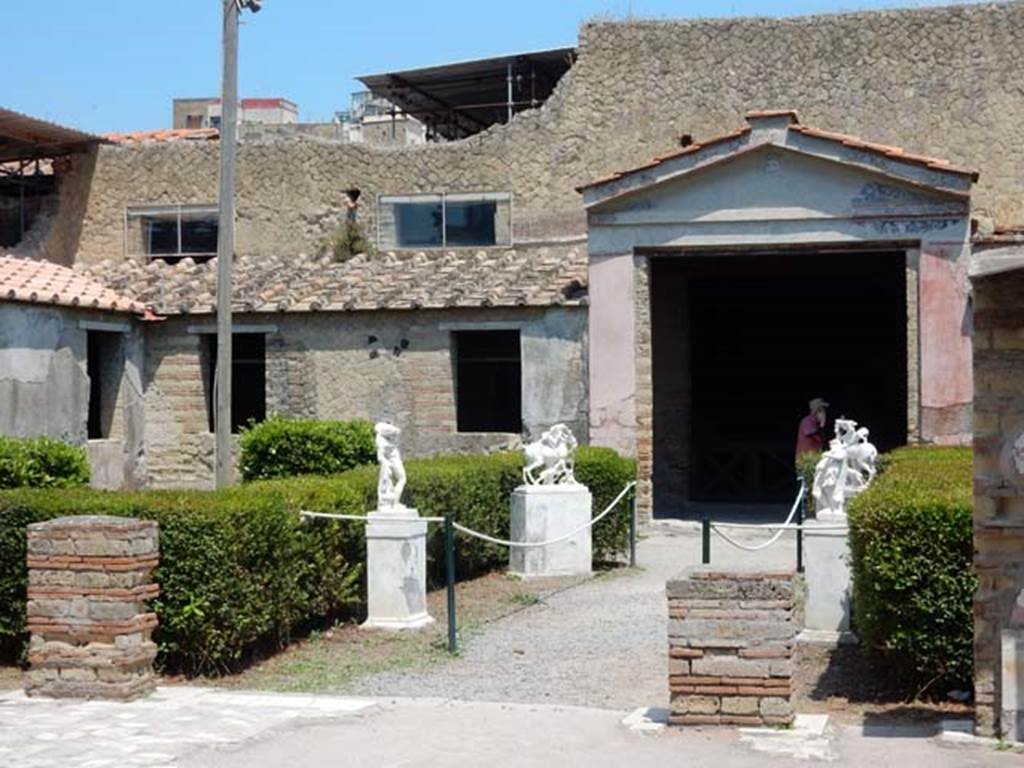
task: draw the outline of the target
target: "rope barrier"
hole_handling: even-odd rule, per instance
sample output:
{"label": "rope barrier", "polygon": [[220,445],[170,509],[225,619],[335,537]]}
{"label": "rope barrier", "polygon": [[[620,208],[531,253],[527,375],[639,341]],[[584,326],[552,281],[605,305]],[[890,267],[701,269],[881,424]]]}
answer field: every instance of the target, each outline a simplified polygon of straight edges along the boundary
{"label": "rope barrier", "polygon": [[365,515],[348,515],[328,513],[321,513],[302,510],[299,517],[314,518],[320,518],[344,520],[381,522],[408,522],[411,520],[416,520],[425,521],[429,523],[440,523],[444,522],[445,517],[407,517],[387,515],[377,515],[373,516]]}
{"label": "rope barrier", "polygon": [[549,546],[572,538],[598,522],[611,512],[632,488],[636,485],[636,481],[630,481],[604,511],[583,525],[572,531],[554,539],[541,542],[516,542],[495,538],[466,527],[456,522],[453,523],[455,528],[461,532],[490,543],[508,547],[528,548]]}
{"label": "rope barrier", "polygon": [[780,529],[768,540],[757,545],[747,545],[737,541],[723,531],[718,529],[720,524],[712,523],[711,528],[723,539],[737,548],[752,552],[760,551],[776,543],[790,525],[806,493],[806,486],[802,482],[796,498],[787,518],[782,526],[745,526],[741,524],[725,525],[729,527],[743,527],[770,528],[779,527]]}

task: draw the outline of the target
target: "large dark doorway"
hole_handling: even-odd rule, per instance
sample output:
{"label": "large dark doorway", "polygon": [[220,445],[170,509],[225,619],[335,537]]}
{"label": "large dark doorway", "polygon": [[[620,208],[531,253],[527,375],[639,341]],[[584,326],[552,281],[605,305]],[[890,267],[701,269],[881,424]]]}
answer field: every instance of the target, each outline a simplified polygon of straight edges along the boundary
{"label": "large dark doorway", "polygon": [[905,253],[879,252],[764,253],[737,255],[652,257],[651,275],[655,416],[655,514],[674,517],[689,502],[776,502],[791,498],[794,491],[794,447],[797,425],[813,396],[830,401],[828,432],[835,417],[847,416],[870,428],[872,440],[883,452],[907,441],[907,324]]}

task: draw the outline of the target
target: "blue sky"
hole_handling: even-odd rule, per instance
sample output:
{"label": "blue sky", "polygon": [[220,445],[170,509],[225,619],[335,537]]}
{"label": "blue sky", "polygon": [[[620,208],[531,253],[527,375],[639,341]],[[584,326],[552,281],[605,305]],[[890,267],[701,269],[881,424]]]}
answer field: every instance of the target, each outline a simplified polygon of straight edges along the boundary
{"label": "blue sky", "polygon": [[[240,46],[240,92],[242,96],[284,96],[298,103],[303,121],[328,120],[336,109],[346,108],[359,75],[521,51],[575,45],[579,23],[592,18],[788,15],[936,4],[914,0],[514,0],[467,0],[359,2],[348,0],[265,0],[262,12],[244,17]],[[49,0],[45,3],[7,0],[3,11],[5,75],[0,105],[82,129],[97,132],[170,127],[172,97],[217,95],[220,87],[220,0]]]}

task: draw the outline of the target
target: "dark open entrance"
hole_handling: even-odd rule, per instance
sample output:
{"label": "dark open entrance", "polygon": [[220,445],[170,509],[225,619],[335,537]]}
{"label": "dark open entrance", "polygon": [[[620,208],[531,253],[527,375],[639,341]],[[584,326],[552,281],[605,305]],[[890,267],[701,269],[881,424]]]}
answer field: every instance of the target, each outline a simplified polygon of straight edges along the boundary
{"label": "dark open entrance", "polygon": [[651,259],[655,472],[655,515],[684,515],[690,502],[776,502],[791,499],[794,492],[794,448],[797,426],[813,396],[830,401],[828,435],[834,418],[845,415],[870,428],[872,440],[882,452],[907,441],[907,328],[905,253],[885,252],[766,253],[696,257],[664,256]]}

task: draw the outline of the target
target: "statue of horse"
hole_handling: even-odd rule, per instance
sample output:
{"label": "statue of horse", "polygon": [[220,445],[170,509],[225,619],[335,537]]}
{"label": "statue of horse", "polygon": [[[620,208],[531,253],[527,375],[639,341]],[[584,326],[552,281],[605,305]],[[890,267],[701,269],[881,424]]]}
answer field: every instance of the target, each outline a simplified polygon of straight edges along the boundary
{"label": "statue of horse", "polygon": [[[523,447],[526,463],[522,472],[524,482],[529,485],[574,484],[574,453],[578,443],[570,429],[565,424],[556,424],[544,432],[538,440],[527,444]],[[534,473],[543,466],[538,475]]]}

